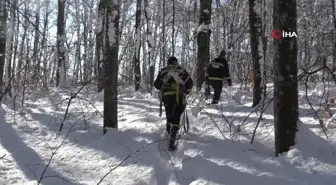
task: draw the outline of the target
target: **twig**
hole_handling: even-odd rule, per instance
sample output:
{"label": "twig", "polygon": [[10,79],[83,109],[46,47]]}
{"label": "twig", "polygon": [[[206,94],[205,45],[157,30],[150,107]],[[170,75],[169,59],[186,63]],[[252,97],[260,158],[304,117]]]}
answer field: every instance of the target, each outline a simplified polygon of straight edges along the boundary
{"label": "twig", "polygon": [[219,127],[217,123],[211,115],[203,108],[203,109],[205,112],[211,119],[215,126],[220,132],[224,139],[228,139],[224,134],[223,132]]}
{"label": "twig", "polygon": [[101,184],[108,175],[123,164],[125,161],[133,155],[139,152],[141,152],[139,151],[149,146],[159,142],[167,140],[168,139],[162,139],[160,140],[156,140],[158,141],[151,142],[147,144],[142,147],[138,148],[135,152],[131,153],[125,158],[116,166],[106,173],[100,180],[97,184],[97,185]]}
{"label": "twig", "polygon": [[265,112],[272,101],[269,101],[269,103],[265,108],[265,99],[267,98],[264,98],[262,105],[262,106],[259,118],[258,117],[258,121],[254,129],[251,140],[250,144],[254,144],[253,143],[257,129],[262,119],[262,116],[264,112]]}
{"label": "twig", "polygon": [[64,122],[68,114],[68,113],[72,100],[77,97],[77,96],[85,86],[89,84],[94,78],[95,80],[95,77],[92,78],[86,82],[82,86],[77,92],[73,94],[72,92],[71,95],[69,99],[68,103],[63,119],[61,123],[61,125],[59,129],[59,132],[61,132],[64,125]]}
{"label": "twig", "polygon": [[170,154],[166,151],[168,150],[164,150],[167,155],[168,156],[170,161],[171,161],[172,165],[173,166],[175,175],[179,184],[181,184],[180,179],[179,179],[177,171],[174,163],[172,159],[171,155],[168,155]]}
{"label": "twig", "polygon": [[[46,171],[50,165],[53,158],[61,147],[62,147],[63,144],[68,137],[71,132],[73,127],[77,125],[81,119],[79,119],[75,124],[71,126],[69,130],[65,136],[62,141],[56,149],[57,150],[53,151],[51,156],[48,161],[48,162],[43,171],[41,175],[39,180],[38,181],[38,185],[39,185],[44,178],[44,175]],[[64,180],[63,177],[62,179]]]}
{"label": "twig", "polygon": [[315,116],[318,120],[321,127],[327,139],[329,138],[327,133],[327,129],[325,127],[322,118],[321,120],[318,114],[312,105],[308,97],[308,80],[310,76],[311,75],[319,71],[309,72],[308,72],[303,69],[305,73],[309,74],[306,76],[305,85],[305,97],[310,107],[313,111],[315,115]]}
{"label": "twig", "polygon": [[6,155],[5,153],[4,155],[0,157],[0,159],[3,159]]}

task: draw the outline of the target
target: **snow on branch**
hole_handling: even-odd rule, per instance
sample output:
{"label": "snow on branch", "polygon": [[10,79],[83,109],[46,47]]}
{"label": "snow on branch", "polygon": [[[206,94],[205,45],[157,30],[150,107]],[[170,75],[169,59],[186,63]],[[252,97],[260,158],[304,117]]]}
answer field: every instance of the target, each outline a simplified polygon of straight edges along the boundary
{"label": "snow on branch", "polygon": [[211,24],[206,24],[202,23],[201,26],[200,24],[197,30],[197,34],[199,34],[201,32],[207,32],[211,30],[210,25]]}

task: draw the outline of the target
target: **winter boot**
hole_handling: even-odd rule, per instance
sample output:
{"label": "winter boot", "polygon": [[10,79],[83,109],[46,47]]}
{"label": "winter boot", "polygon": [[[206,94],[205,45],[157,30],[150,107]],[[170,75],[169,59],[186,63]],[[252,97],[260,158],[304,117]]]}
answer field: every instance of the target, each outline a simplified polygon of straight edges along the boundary
{"label": "winter boot", "polygon": [[171,123],[169,121],[166,125],[166,130],[169,136],[171,133]]}
{"label": "winter boot", "polygon": [[178,124],[172,124],[171,127],[171,131],[169,145],[168,149],[169,151],[173,151],[177,149],[177,144],[176,142],[177,138],[177,134],[180,127]]}
{"label": "winter boot", "polygon": [[178,134],[175,133],[173,134],[171,134],[168,148],[168,151],[175,151],[177,148],[177,144],[175,144],[176,142],[176,135]]}
{"label": "winter boot", "polygon": [[218,104],[220,102],[217,100],[213,100],[211,104]]}

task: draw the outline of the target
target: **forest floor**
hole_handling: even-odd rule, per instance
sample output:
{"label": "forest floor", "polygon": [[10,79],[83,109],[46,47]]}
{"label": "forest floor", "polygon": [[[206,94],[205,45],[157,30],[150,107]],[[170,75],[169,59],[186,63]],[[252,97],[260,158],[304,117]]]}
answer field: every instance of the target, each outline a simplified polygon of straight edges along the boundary
{"label": "forest floor", "polygon": [[[265,105],[269,107],[264,112],[252,145],[253,131],[258,122],[260,111],[251,108],[252,93],[243,91],[239,91],[237,87],[233,87],[230,93],[224,88],[221,105],[207,106],[195,118],[191,113],[193,96],[189,98],[188,113],[191,127],[188,133],[183,133],[176,152],[167,152],[162,140],[165,127],[165,116],[159,117],[159,103],[157,97],[142,93],[132,93],[131,89],[123,90],[118,97],[119,101],[118,110],[119,130],[108,129],[107,134],[103,135],[103,106],[102,95],[85,88],[72,101],[67,112],[68,99],[77,89],[67,90],[52,89],[42,92],[27,92],[23,108],[21,104],[21,96],[4,100],[0,108],[0,185],[29,185],[33,184],[56,185],[68,184],[79,185],[109,184],[116,185],[170,185],[174,184],[189,185],[257,185],[265,184],[280,185],[328,185],[335,184],[336,174],[336,129],[331,125],[326,134],[322,130],[306,98],[304,90],[300,91],[299,99],[300,103],[300,116],[299,131],[297,135],[297,143],[289,152],[278,157],[274,157],[273,101],[267,99]],[[318,111],[322,91],[313,91],[307,96],[319,115],[322,113]],[[60,133],[59,130],[62,123],[65,124]],[[228,98],[232,94],[234,98]]]}

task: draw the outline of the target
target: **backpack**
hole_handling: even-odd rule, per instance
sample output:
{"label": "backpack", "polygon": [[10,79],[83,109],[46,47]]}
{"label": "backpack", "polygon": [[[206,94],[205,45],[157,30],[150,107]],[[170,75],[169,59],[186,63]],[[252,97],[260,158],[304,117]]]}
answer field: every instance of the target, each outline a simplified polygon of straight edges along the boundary
{"label": "backpack", "polygon": [[174,91],[179,91],[179,93],[183,92],[186,80],[183,79],[184,71],[185,70],[181,67],[177,65],[170,68],[163,80],[163,90]]}

